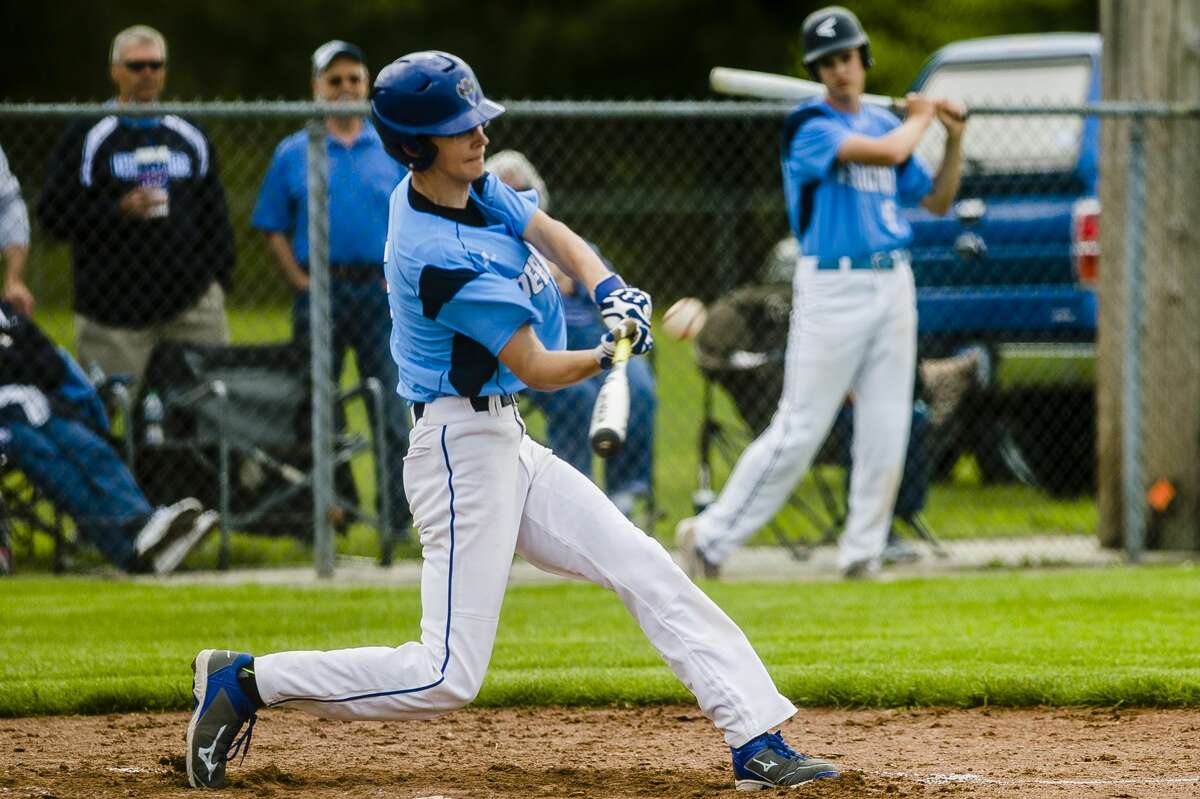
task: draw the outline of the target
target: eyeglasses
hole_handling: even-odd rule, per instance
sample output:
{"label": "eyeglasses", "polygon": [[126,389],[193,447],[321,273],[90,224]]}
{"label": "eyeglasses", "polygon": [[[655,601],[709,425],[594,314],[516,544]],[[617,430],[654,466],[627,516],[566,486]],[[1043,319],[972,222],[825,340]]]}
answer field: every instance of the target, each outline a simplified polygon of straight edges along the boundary
{"label": "eyeglasses", "polygon": [[127,69],[133,72],[140,72],[148,69],[152,71],[160,71],[165,65],[165,60],[134,60],[123,62],[123,66]]}
{"label": "eyeglasses", "polygon": [[351,74],[346,76],[336,75],[326,77],[325,80],[331,87],[335,88],[340,87],[344,80],[350,85],[356,85],[362,83],[362,76],[359,74]]}

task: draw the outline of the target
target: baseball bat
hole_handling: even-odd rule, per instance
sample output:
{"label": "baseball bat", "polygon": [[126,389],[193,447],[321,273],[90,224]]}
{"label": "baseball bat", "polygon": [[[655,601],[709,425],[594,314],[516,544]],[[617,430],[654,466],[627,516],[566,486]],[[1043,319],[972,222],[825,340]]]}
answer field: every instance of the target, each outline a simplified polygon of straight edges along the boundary
{"label": "baseball bat", "polygon": [[593,452],[604,458],[610,458],[621,450],[626,436],[630,410],[630,397],[627,373],[627,366],[632,350],[632,341],[626,336],[616,342],[613,359],[613,365],[599,392],[594,406],[589,436]]}
{"label": "baseball bat", "polygon": [[[826,94],[826,87],[821,83],[785,75],[717,66],[710,71],[710,86],[713,91],[722,94],[772,100],[798,101]],[[886,108],[901,114],[907,105],[903,99],[873,94],[864,94],[860,97],[862,102]],[[969,114],[964,114],[962,118],[966,119]]]}
{"label": "baseball bat", "polygon": [[[821,83],[785,75],[717,66],[710,71],[710,87],[717,93],[763,99],[797,101],[826,94],[826,87]],[[865,93],[860,99],[864,102],[888,108],[894,107],[899,101],[889,97]]]}

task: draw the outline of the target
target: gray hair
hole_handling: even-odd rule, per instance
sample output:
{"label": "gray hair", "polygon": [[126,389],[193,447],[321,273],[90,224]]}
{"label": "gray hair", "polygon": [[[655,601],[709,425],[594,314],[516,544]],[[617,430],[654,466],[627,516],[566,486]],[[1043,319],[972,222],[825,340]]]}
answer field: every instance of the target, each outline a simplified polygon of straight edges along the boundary
{"label": "gray hair", "polygon": [[504,182],[520,190],[533,188],[538,194],[538,207],[543,211],[547,211],[549,206],[549,195],[544,181],[536,169],[524,154],[515,150],[503,150],[493,155],[485,161],[485,170],[494,174]]}
{"label": "gray hair", "polygon": [[160,48],[164,61],[167,57],[167,47],[166,40],[160,32],[149,26],[139,24],[124,29],[117,33],[112,42],[111,55],[111,63],[118,63],[122,52],[129,44],[156,44]]}

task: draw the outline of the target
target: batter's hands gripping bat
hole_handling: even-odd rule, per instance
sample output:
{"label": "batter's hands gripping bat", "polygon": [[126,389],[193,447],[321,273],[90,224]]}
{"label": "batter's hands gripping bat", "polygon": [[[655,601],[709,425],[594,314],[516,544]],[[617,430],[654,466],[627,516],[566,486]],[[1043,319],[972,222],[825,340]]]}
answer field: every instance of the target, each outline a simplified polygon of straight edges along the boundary
{"label": "batter's hands gripping bat", "polygon": [[630,410],[630,397],[627,373],[627,365],[632,352],[631,331],[627,329],[616,342],[613,358],[613,365],[599,392],[594,406],[589,436],[593,451],[604,458],[609,458],[619,452],[625,442]]}
{"label": "batter's hands gripping bat", "polygon": [[[826,94],[826,87],[821,83],[778,74],[715,66],[710,73],[710,86],[714,92],[723,94],[773,100],[797,101]],[[907,103],[901,98],[894,98],[872,94],[862,94],[862,102],[886,108],[898,113],[904,112]],[[969,113],[964,111],[960,120],[965,120]]]}

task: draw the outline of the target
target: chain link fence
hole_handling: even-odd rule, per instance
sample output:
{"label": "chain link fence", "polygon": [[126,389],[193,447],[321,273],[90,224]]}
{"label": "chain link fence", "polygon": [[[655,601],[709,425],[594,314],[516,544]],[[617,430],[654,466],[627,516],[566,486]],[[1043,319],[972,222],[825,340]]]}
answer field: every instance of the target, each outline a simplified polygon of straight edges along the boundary
{"label": "chain link fence", "polygon": [[[3,482],[18,562],[51,541],[34,527],[92,543],[118,537],[135,540],[152,508],[192,497],[222,514],[222,532],[188,561],[197,566],[242,565],[316,554],[319,572],[331,571],[335,553],[390,558],[393,545],[412,553],[402,492],[392,491],[403,447],[387,432],[391,386],[365,378],[353,337],[382,335],[363,292],[384,292],[377,279],[327,256],[326,243],[345,219],[324,223],[326,186],[345,179],[327,151],[321,105],[228,103],[158,107],[160,124],[116,118],[112,106],[0,106],[0,140],[33,222],[22,298],[13,289],[11,262],[6,297],[34,305],[32,318],[51,340],[70,352],[98,391],[108,427],[97,437],[129,470],[147,504],[121,511],[32,478],[10,434]],[[911,440],[897,508],[896,559],[950,557],[975,565],[1048,564],[1098,556],[1097,279],[1107,254],[1100,251],[1101,116],[1088,109],[973,109],[965,142],[965,174],[954,210],[944,218],[906,209],[914,230],[912,252],[919,316],[919,360]],[[796,249],[787,231],[779,173],[781,105],[752,103],[516,103],[488,129],[492,150],[519,149],[538,168],[553,202],[549,210],[590,241],[632,283],[652,292],[658,316],[678,298],[695,296],[708,305],[708,322],[695,341],[679,342],[660,334],[641,399],[648,416],[638,459],[610,468],[584,454],[592,391],[567,408],[526,401],[532,434],[549,441],[548,418],[581,430],[569,460],[586,466],[646,531],[670,544],[674,525],[719,489],[746,443],[769,422],[779,396]],[[754,541],[780,544],[800,561],[835,539],[844,518],[851,415],[848,403],[792,501]],[[1128,206],[1103,224],[1126,226],[1127,291],[1143,293],[1142,231],[1179,215],[1170,205],[1171,164],[1149,159],[1127,131],[1194,129],[1193,114],[1123,119],[1111,145],[1128,177]],[[294,223],[309,232],[311,291],[299,292],[285,280],[273,242],[252,221],[276,147],[290,136],[307,157],[303,184],[289,185]],[[1142,381],[1130,380],[1117,412],[1134,415],[1121,449],[1129,482],[1119,524],[1135,558],[1146,545],[1141,440],[1171,431],[1166,424],[1138,421]],[[1151,313],[1120,326],[1126,366],[1137,371],[1145,353],[1182,358]],[[917,151],[936,170],[942,146],[936,125]],[[132,209],[124,194],[139,183],[152,189]],[[74,458],[76,472],[95,478],[99,462]],[[323,379],[345,363],[336,388]],[[100,545],[111,561],[121,545]],[[303,305],[306,331],[293,328]]]}

